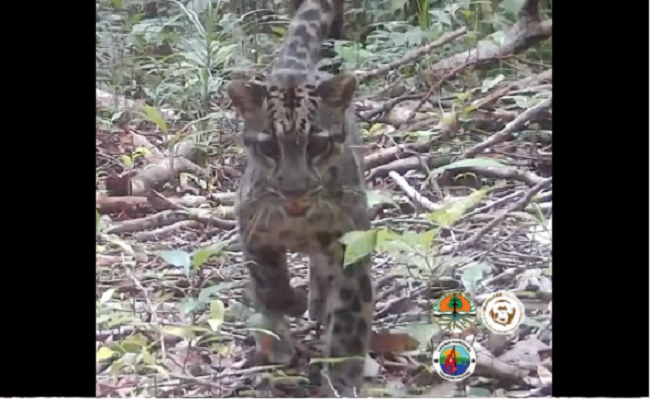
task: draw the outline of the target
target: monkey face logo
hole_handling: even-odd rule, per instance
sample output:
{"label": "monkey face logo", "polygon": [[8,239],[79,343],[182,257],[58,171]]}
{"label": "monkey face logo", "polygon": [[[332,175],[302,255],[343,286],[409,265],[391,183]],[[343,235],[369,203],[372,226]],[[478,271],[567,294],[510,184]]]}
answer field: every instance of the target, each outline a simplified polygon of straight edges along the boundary
{"label": "monkey face logo", "polygon": [[490,312],[490,315],[493,321],[503,326],[506,326],[511,323],[514,317],[516,312],[516,308],[509,301],[502,299],[498,299],[494,304]]}
{"label": "monkey face logo", "polygon": [[523,305],[519,299],[512,293],[505,291],[501,291],[493,294],[484,302],[481,308],[481,315],[485,326],[494,333],[501,334],[507,334],[516,330],[523,319],[524,311]]}

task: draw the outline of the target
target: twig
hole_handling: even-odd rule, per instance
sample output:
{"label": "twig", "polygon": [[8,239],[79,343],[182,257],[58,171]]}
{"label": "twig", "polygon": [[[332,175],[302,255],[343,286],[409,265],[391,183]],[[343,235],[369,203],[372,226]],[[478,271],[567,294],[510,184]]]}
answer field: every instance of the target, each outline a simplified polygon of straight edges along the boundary
{"label": "twig", "polygon": [[265,365],[263,366],[258,366],[245,369],[235,370],[222,373],[219,374],[218,377],[219,378],[245,375],[260,372],[274,370],[286,367],[283,365]]}
{"label": "twig", "polygon": [[176,373],[168,373],[168,376],[176,379],[194,383],[203,386],[207,387],[221,391],[224,388],[220,384],[214,383],[208,379],[212,376],[200,377],[196,377],[188,375]]}
{"label": "twig", "polygon": [[417,296],[421,293],[427,290],[429,288],[426,286],[422,286],[412,290],[406,295],[402,297],[399,297],[389,302],[381,309],[375,312],[374,319],[377,320],[385,316],[390,312],[392,308]]}
{"label": "twig", "polygon": [[430,143],[424,143],[419,142],[413,143],[401,144],[386,148],[367,155],[364,158],[364,165],[366,169],[371,169],[396,159],[399,155],[405,153],[409,155],[413,153],[420,153],[425,152],[430,148]]}
{"label": "twig", "polygon": [[394,171],[390,171],[389,175],[413,202],[420,205],[428,211],[433,211],[441,209],[440,205],[435,204],[425,197],[412,187],[409,184],[401,175]]}
{"label": "twig", "polygon": [[454,168],[452,172],[459,173],[470,172],[484,177],[491,178],[521,181],[530,186],[532,186],[544,180],[544,178],[530,171],[518,169],[518,168],[503,165],[498,167],[488,166],[471,166]]}
{"label": "twig", "polygon": [[124,221],[109,228],[106,232],[108,234],[131,233],[163,227],[183,221],[190,220],[194,220],[203,223],[215,225],[225,230],[231,230],[237,225],[234,221],[217,218],[203,213],[199,214],[192,212],[176,210],[162,212],[143,218],[128,220]]}
{"label": "twig", "polygon": [[395,61],[381,66],[373,70],[367,71],[357,71],[357,78],[360,83],[371,78],[373,78],[404,65],[421,56],[432,51],[434,49],[442,46],[465,34],[468,30],[464,27],[454,31],[443,35],[436,40]]}
{"label": "twig", "polygon": [[504,203],[506,203],[515,198],[525,194],[525,191],[518,191],[507,195],[491,203],[481,207],[477,208],[474,210],[463,215],[458,221],[459,222],[470,218],[478,214],[484,213],[490,209],[498,206]]}
{"label": "twig", "polygon": [[542,181],[526,192],[526,194],[519,200],[514,203],[499,215],[493,219],[467,239],[458,243],[441,247],[437,255],[445,255],[450,253],[459,251],[474,245],[489,231],[493,229],[496,225],[500,223],[512,212],[523,210],[533,197],[536,194],[543,189],[551,185],[552,181],[552,177]]}
{"label": "twig", "polygon": [[550,107],[552,103],[552,95],[546,99],[533,107],[528,109],[506,125],[502,130],[494,134],[484,141],[471,148],[458,159],[472,158],[478,155],[488,148],[507,140],[511,135],[513,133],[521,128],[525,123],[534,118],[542,112]]}
{"label": "twig", "polygon": [[526,0],[519,12],[518,18],[517,22],[506,31],[505,38],[501,44],[497,44],[487,41],[484,42],[472,49],[458,53],[437,62],[428,69],[432,72],[436,72],[442,70],[448,70],[463,63],[472,62],[478,65],[484,66],[492,62],[496,62],[506,56],[519,53],[529,48],[540,41],[552,36],[552,19],[541,21],[538,9],[538,0]]}
{"label": "twig", "polygon": [[188,220],[180,222],[167,226],[162,227],[157,229],[140,232],[134,234],[132,238],[139,242],[155,241],[163,237],[167,237],[185,229],[198,229],[202,227],[202,224],[196,221],[192,220]]}
{"label": "twig", "polygon": [[150,299],[146,289],[136,277],[132,273],[130,276],[134,283],[142,292],[146,302],[150,309],[151,317],[153,323],[156,327],[158,331],[162,360],[164,363],[166,359],[166,350],[165,341],[163,337],[160,320],[158,318],[157,314],[156,309]]}
{"label": "twig", "polygon": [[360,114],[359,116],[365,120],[369,121],[376,116],[385,112],[388,112],[398,104],[402,102],[410,100],[419,99],[421,95],[411,94],[407,94],[402,96],[394,98],[390,100],[385,102],[382,106],[375,109]]}
{"label": "twig", "polygon": [[396,160],[387,164],[376,167],[369,172],[367,179],[370,180],[387,176],[392,171],[399,173],[405,173],[410,170],[415,169],[420,169],[425,163],[429,168],[434,169],[449,164],[455,158],[451,155],[430,156],[420,155]]}
{"label": "twig", "polygon": [[[435,90],[440,87],[442,83],[459,72],[472,64],[471,63],[467,63],[452,70],[443,76],[434,84],[430,88],[427,92],[421,99],[406,119],[401,125],[403,126],[407,126],[415,116],[420,109],[423,105],[432,95]],[[401,126],[397,126],[398,128]]]}
{"label": "twig", "polygon": [[439,129],[440,116],[436,116],[432,117],[425,117],[413,122],[409,125],[403,125],[392,134],[396,136],[401,134],[419,130],[430,130]]}
{"label": "twig", "polygon": [[385,367],[390,367],[403,369],[410,370],[418,370],[422,368],[424,366],[417,364],[413,364],[403,363],[385,360],[383,360],[382,362],[381,360],[381,365]]}

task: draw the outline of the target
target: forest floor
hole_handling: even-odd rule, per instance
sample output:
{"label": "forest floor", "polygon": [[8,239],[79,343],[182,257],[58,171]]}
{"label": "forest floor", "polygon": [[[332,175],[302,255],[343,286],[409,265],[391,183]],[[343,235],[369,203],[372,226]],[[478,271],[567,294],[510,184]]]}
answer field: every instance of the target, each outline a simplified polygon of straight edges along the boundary
{"label": "forest floor", "polygon": [[[441,85],[474,68],[485,58],[511,57],[496,46],[492,53],[443,59],[431,68],[435,83],[420,90],[402,90],[401,94],[359,96],[355,103],[365,142],[364,163],[374,231],[392,232],[383,244],[373,241],[373,274],[377,292],[372,349],[366,360],[366,385],[360,395],[379,397],[506,396],[551,396],[552,207],[552,71],[550,67],[529,69],[513,80],[500,75],[465,88],[464,94],[436,97]],[[310,397],[317,391],[310,383],[310,366],[302,361],[289,366],[255,364],[247,319],[252,312],[242,294],[247,280],[233,213],[234,194],[241,176],[242,152],[231,139],[239,121],[225,98],[218,106],[219,119],[209,146],[194,139],[195,122],[169,123],[175,110],[142,108],[146,122],[97,127],[97,167],[99,187],[97,197],[97,396],[214,397]],[[467,294],[479,309],[492,293],[501,290],[513,292],[524,304],[525,316],[517,331],[507,335],[492,334],[479,320],[462,337],[476,351],[476,367],[472,375],[460,383],[444,380],[436,374],[431,355],[441,341],[453,337],[441,330],[431,314],[436,300],[446,293],[457,291]],[[307,352],[319,354],[321,338],[316,325],[305,316],[289,319],[293,336]],[[305,288],[309,280],[306,257],[293,253],[289,258],[292,286]],[[360,82],[369,81],[418,57],[418,53],[371,71],[357,71]],[[97,90],[98,105],[120,101],[127,109],[137,103]],[[438,40],[440,46],[465,32],[451,33]]]}

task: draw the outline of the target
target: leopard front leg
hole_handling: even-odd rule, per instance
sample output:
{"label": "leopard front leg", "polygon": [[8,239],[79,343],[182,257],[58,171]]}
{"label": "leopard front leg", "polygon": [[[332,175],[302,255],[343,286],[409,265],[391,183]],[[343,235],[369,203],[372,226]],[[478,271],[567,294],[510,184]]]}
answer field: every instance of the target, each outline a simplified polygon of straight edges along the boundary
{"label": "leopard front leg", "polygon": [[326,311],[327,297],[331,281],[329,278],[329,263],[327,256],[320,254],[316,254],[309,257],[309,317],[322,325],[326,325]]}
{"label": "leopard front leg", "polygon": [[371,280],[371,264],[370,257],[365,257],[350,265],[343,267],[344,246],[337,241],[330,244],[322,259],[329,259],[326,270],[328,274],[328,288],[326,308],[327,326],[325,340],[325,357],[332,358],[351,358],[347,360],[331,363],[322,384],[330,396],[335,396],[333,390],[341,397],[354,397],[359,395],[363,382],[363,376],[365,357],[369,350],[372,328],[374,305],[374,292]]}
{"label": "leopard front leg", "polygon": [[[288,364],[295,355],[295,347],[291,338],[289,328],[284,316],[284,314],[295,317],[301,316],[306,310],[306,298],[300,296],[290,285],[286,259],[286,252],[282,248],[258,247],[247,245],[244,251],[244,255],[249,273],[253,306],[256,312],[249,320],[250,326],[259,330],[254,333],[257,353],[267,356],[269,362],[279,364]],[[261,330],[273,332],[277,337],[268,334]]]}

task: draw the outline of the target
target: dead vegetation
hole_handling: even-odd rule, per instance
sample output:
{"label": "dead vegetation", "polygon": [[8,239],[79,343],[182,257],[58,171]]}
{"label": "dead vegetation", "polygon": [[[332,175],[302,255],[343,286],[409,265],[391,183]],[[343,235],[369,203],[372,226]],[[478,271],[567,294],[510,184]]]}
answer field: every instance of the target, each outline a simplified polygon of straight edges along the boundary
{"label": "dead vegetation", "polygon": [[[519,60],[520,54],[551,36],[551,20],[540,20],[537,0],[525,1],[517,20],[498,45],[485,43],[434,62],[426,71],[433,84],[386,99],[372,95],[360,96],[355,106],[365,134],[365,167],[375,230],[372,240],[365,236],[352,250],[362,252],[370,240],[375,253],[373,268],[378,291],[372,352],[366,363],[366,395],[375,397],[508,396],[549,396],[552,378],[551,336],[552,74],[550,66],[539,66],[510,80],[501,74],[453,95],[443,94],[442,87],[504,60]],[[304,358],[290,366],[255,366],[246,319],[250,313],[242,288],[246,282],[232,209],[242,156],[226,126],[236,127],[236,117],[221,101],[218,136],[208,149],[197,138],[198,122],[179,122],[176,110],[149,107],[98,89],[98,109],[114,104],[133,115],[110,127],[97,123],[97,184],[97,396],[216,397],[307,397],[314,391],[309,382],[311,367]],[[431,351],[445,336],[431,319],[432,304],[442,293],[452,290],[467,291],[479,305],[495,290],[515,291],[526,307],[526,318],[516,334],[501,336],[490,333],[480,323],[463,336],[478,352],[475,374],[458,384],[442,380],[431,369]],[[392,63],[356,72],[360,80],[369,83],[467,34],[464,27],[447,34]],[[306,317],[291,319],[292,330],[304,353],[318,359],[319,332]],[[294,255],[290,260],[293,286],[307,288],[307,260]]]}

